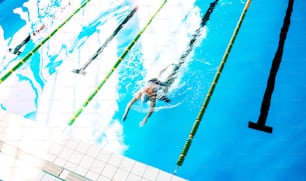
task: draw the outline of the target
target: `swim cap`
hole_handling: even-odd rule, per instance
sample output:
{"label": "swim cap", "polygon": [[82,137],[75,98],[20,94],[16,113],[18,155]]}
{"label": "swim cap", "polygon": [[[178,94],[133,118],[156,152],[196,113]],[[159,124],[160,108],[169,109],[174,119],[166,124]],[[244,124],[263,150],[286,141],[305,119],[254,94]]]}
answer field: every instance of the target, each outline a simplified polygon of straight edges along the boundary
{"label": "swim cap", "polygon": [[149,100],[149,96],[148,93],[143,93],[141,96],[141,101],[143,102],[147,102]]}

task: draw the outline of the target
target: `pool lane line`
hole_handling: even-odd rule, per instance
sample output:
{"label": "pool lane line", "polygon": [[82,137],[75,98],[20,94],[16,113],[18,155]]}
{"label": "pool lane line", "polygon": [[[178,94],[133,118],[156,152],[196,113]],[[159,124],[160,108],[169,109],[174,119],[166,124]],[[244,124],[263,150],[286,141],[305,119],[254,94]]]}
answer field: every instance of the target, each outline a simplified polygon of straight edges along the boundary
{"label": "pool lane line", "polygon": [[26,44],[30,41],[31,37],[31,35],[28,35],[23,41],[14,48],[9,48],[9,52],[17,55],[20,55],[21,53],[20,49]]}
{"label": "pool lane line", "polygon": [[275,86],[276,76],[280,66],[282,59],[284,47],[286,39],[290,24],[290,20],[293,9],[294,0],[289,0],[287,8],[285,17],[283,21],[283,25],[281,29],[278,47],[276,52],[275,53],[270,71],[266,88],[262,102],[259,116],[257,122],[255,122],[249,121],[248,127],[254,129],[268,133],[272,133],[273,128],[269,126],[266,125],[266,123],[270,107],[272,96]]}
{"label": "pool lane line", "polygon": [[[214,10],[214,9],[217,4],[219,0],[215,0],[214,2],[210,3],[210,5],[206,12],[203,16],[201,20],[200,26],[196,29],[195,33],[193,33],[192,37],[190,40],[187,48],[180,57],[179,60],[178,64],[174,64],[176,65],[176,72],[178,72],[178,71],[183,64],[185,63],[186,59],[188,56],[192,51],[196,42],[197,42],[197,39],[201,36],[201,32],[203,28],[206,24],[207,22],[210,18],[210,16]],[[172,79],[170,83],[169,81],[168,83],[170,86],[174,81],[176,79]]]}
{"label": "pool lane line", "polygon": [[124,20],[118,26],[114,31],[106,40],[104,43],[95,53],[81,68],[77,69],[73,69],[72,72],[79,74],[80,73],[84,75],[86,74],[85,70],[93,60],[95,60],[98,56],[98,55],[102,53],[103,51],[108,45],[112,40],[124,26],[127,22],[131,19],[138,9],[138,6],[136,6]]}
{"label": "pool lane line", "polygon": [[206,24],[210,17],[210,16],[214,10],[214,9],[217,4],[219,0],[215,0],[214,2],[210,3],[210,5],[206,12],[202,18],[201,22],[199,27],[192,36],[192,37],[189,43],[188,49],[181,55],[179,63],[181,64],[185,62],[185,60],[191,52],[193,50],[194,44],[195,44],[197,39],[201,34],[201,32],[203,28]]}
{"label": "pool lane line", "polygon": [[224,54],[221,62],[215,75],[207,94],[201,107],[197,117],[193,125],[188,137],[182,150],[177,161],[177,169],[175,170],[175,174],[179,166],[183,164],[185,157],[191,145],[193,139],[196,133],[202,119],[204,115],[206,109],[209,103],[211,97],[213,93],[218,81],[223,69],[228,57],[234,42],[236,38],[244,18],[251,2],[251,0],[248,0],[244,8],[236,26],[228,45]]}
{"label": "pool lane line", "polygon": [[10,70],[3,76],[0,79],[0,85],[3,82],[13,73],[25,63],[40,47],[45,43],[60,29],[77,13],[91,1],[89,0],[88,0],[85,2],[76,10],[60,25],[53,31],[37,46],[33,49],[23,58]]}
{"label": "pool lane line", "polygon": [[175,81],[175,77],[181,67],[185,62],[188,56],[192,51],[196,43],[198,38],[201,36],[201,32],[209,19],[210,19],[210,16],[213,12],[219,0],[215,0],[214,2],[210,3],[210,5],[205,14],[202,16],[200,25],[199,26],[192,35],[192,37],[190,40],[186,50],[183,53],[180,57],[178,63],[174,63],[171,65],[175,65],[174,74],[170,77],[174,77],[174,78],[172,78],[167,81],[167,85],[171,86],[174,81]]}
{"label": "pool lane line", "polygon": [[70,120],[69,119],[68,125],[71,126],[80,115],[83,111],[84,109],[94,97],[103,86],[108,79],[121,62],[129,52],[130,50],[138,40],[147,28],[151,23],[156,16],[163,7],[166,4],[167,0],[164,0],[163,2],[147,23],[143,28],[136,36],[133,40],[128,46],[118,59],[114,65],[105,77],[101,82],[90,95],[87,100],[83,103],[82,107],[76,112]]}

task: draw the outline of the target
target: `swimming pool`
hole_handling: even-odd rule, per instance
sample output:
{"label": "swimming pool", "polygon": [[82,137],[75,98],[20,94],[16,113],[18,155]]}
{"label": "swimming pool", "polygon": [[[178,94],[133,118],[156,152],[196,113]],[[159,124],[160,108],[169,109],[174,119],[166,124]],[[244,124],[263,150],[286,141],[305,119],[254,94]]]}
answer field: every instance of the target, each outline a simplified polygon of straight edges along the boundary
{"label": "swimming pool", "polygon": [[[0,85],[1,97],[1,108],[18,114],[49,126],[56,126],[74,136],[92,140],[111,150],[170,172],[176,168],[176,162],[179,155],[212,81],[246,1],[219,1],[185,63],[181,68],[169,94],[170,103],[158,102],[156,111],[141,129],[138,125],[147,112],[148,105],[137,102],[132,108],[124,124],[121,119],[127,104],[138,90],[151,78],[157,75],[161,69],[171,63],[175,63],[186,49],[205,12],[212,1],[168,1],[129,52],[71,127],[67,127],[67,123],[112,68],[116,61],[158,8],[163,1],[136,4],[125,0],[99,2],[92,0],[35,53],[30,59],[11,76]],[[282,0],[276,1],[253,1],[248,11],[206,112],[183,165],[178,170],[177,175],[192,180],[276,180],[305,179],[305,150],[306,143],[303,138],[305,113],[304,109],[306,56],[303,52],[306,46],[305,18],[303,11],[306,5],[299,0],[294,2],[290,25],[278,74],[266,125],[274,128],[272,134],[248,128],[248,121],[257,122],[273,58],[277,49],[280,33],[287,7],[288,1]],[[75,1],[68,6],[67,2],[55,1],[48,4],[38,3],[31,1],[0,2],[0,11],[9,13],[0,17],[1,63],[0,75],[2,76],[49,34],[57,26],[85,1]],[[73,74],[73,69],[82,67],[113,32],[117,26],[137,4],[140,8],[104,50],[86,69],[86,75]],[[14,46],[45,22],[49,22],[47,28],[25,46],[20,56],[9,54],[6,49]]]}

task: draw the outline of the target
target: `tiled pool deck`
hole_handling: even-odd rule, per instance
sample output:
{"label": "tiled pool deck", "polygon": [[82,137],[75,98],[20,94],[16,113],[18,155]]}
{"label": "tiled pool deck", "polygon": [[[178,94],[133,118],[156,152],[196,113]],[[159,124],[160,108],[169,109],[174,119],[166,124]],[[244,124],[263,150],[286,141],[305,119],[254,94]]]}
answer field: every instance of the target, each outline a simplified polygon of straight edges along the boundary
{"label": "tiled pool deck", "polygon": [[73,181],[90,180],[107,181],[111,180],[122,181],[126,180],[135,181],[140,180],[151,181],[181,181],[186,180],[158,169],[133,160],[115,153],[105,150],[98,145],[75,138],[72,138],[55,128],[49,128],[45,127],[19,116],[0,110],[0,181],[33,180],[69,180]]}

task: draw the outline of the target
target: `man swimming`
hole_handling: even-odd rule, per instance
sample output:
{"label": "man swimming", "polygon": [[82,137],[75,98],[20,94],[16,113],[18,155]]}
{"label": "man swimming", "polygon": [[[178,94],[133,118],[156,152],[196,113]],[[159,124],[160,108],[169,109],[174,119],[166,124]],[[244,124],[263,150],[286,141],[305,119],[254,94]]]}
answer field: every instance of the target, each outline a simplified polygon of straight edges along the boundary
{"label": "man swimming", "polygon": [[[125,112],[122,118],[124,122],[127,117],[128,113],[131,107],[136,101],[140,99],[143,103],[144,102],[150,101],[150,107],[149,111],[145,117],[140,123],[139,126],[142,127],[147,121],[149,117],[153,114],[155,105],[157,100],[161,100],[166,102],[167,103],[171,102],[169,98],[165,96],[167,94],[170,87],[173,82],[174,82],[176,73],[180,66],[176,64],[172,64],[168,66],[160,72],[159,77],[160,78],[154,78],[149,80],[144,88],[138,92],[128,104],[126,108]],[[168,75],[165,79],[165,81],[161,81],[162,76],[164,72],[169,69],[170,66],[172,66],[172,70],[171,68],[169,73]]]}

